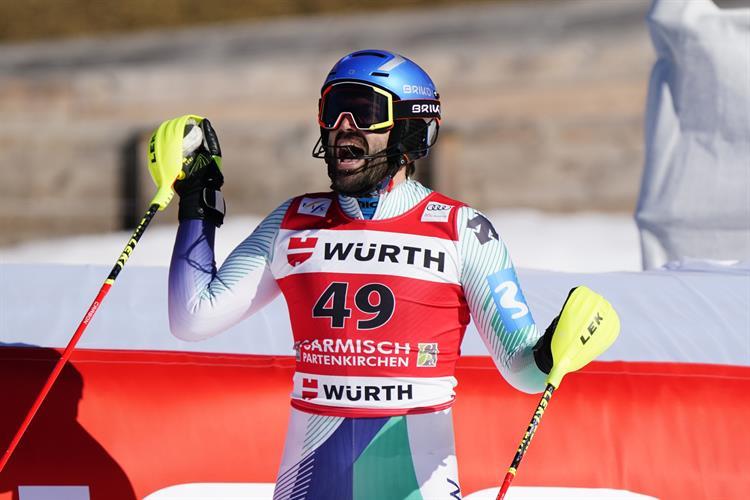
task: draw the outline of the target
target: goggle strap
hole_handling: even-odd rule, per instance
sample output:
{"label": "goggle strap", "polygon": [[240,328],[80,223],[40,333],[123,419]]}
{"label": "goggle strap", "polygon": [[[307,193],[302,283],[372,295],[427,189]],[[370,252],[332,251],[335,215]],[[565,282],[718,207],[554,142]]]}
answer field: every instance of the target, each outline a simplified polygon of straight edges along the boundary
{"label": "goggle strap", "polygon": [[440,101],[436,100],[426,100],[402,100],[393,102],[394,118],[399,119],[407,119],[418,118],[427,119],[434,118],[441,119],[440,108]]}

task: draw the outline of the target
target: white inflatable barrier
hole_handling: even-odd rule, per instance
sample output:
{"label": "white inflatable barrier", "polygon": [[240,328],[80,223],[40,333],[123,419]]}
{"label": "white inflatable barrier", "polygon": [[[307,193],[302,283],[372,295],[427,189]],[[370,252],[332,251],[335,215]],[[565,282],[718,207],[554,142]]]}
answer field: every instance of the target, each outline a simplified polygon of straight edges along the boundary
{"label": "white inflatable barrier", "polygon": [[[533,316],[542,330],[558,312],[571,286],[584,284],[607,297],[617,310],[623,323],[620,338],[601,359],[608,360],[703,363],[750,366],[750,270],[701,267],[698,271],[689,270],[585,274],[519,270],[519,279]],[[167,313],[167,268],[133,267],[122,274],[79,343],[79,348],[178,351],[277,355],[292,355],[292,337],[285,303],[280,298],[259,313],[219,336],[197,343],[181,341],[170,334]],[[0,292],[1,329],[0,343],[64,348],[110,269],[102,266],[0,265],[3,282],[10,284]],[[461,348],[464,355],[487,355],[486,350],[472,325]]]}

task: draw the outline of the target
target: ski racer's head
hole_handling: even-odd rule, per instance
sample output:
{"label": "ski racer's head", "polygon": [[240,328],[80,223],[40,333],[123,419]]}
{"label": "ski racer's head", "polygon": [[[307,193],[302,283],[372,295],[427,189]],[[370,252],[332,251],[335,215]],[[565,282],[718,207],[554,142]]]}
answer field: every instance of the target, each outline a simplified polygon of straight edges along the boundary
{"label": "ski racer's head", "polygon": [[313,151],[313,157],[325,159],[332,189],[344,194],[357,195],[370,193],[404,167],[407,178],[413,173],[415,160],[425,156],[436,141],[441,117],[439,95],[430,77],[415,63],[398,54],[381,50],[362,50],[347,55],[337,62],[327,76],[322,87],[318,113],[321,136]]}

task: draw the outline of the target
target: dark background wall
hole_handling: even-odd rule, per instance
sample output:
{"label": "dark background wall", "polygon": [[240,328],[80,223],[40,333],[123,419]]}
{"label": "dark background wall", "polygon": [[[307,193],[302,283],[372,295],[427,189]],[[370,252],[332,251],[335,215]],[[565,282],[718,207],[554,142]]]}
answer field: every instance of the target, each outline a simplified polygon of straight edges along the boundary
{"label": "dark background wall", "polygon": [[[352,50],[371,47],[395,50],[419,62],[434,78],[442,97],[444,121],[438,146],[420,172],[433,187],[483,208],[526,207],[552,211],[600,211],[633,212],[638,191],[643,154],[642,125],[649,70],[654,58],[644,20],[649,4],[647,0],[582,1],[488,2],[346,14],[287,17],[127,34],[103,34],[0,44],[0,158],[0,245],[41,237],[116,230],[135,223],[154,191],[144,161],[145,138],[164,119],[192,112],[209,117],[218,131],[224,151],[227,182],[225,191],[232,213],[265,213],[295,193],[328,188],[322,162],[309,156],[317,136],[316,103],[322,78],[339,57]],[[175,220],[161,216],[157,224]]]}

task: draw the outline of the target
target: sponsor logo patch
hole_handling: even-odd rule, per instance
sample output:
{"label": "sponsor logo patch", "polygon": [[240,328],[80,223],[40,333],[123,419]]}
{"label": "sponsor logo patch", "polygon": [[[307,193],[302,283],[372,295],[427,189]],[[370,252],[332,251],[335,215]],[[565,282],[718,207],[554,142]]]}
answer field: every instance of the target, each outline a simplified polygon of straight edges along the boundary
{"label": "sponsor logo patch", "polygon": [[329,400],[346,401],[400,401],[413,399],[413,388],[412,384],[378,386],[380,385],[357,385],[325,384],[325,382],[322,386],[325,399]]}
{"label": "sponsor logo patch", "polygon": [[467,224],[467,228],[471,229],[475,234],[481,245],[493,240],[498,240],[499,238],[497,233],[489,220],[479,213],[473,218],[468,220]]}
{"label": "sponsor logo patch", "polygon": [[507,331],[513,332],[533,324],[533,320],[524,296],[518,284],[516,273],[513,269],[505,269],[487,277],[487,281],[490,288],[492,297],[498,312]]}
{"label": "sponsor logo patch", "polygon": [[313,377],[302,377],[301,398],[307,400],[320,398],[332,401],[347,401],[351,402],[362,401],[401,401],[413,399],[413,384],[407,384],[379,385],[380,384],[365,385],[355,384],[355,385],[325,382]]}
{"label": "sponsor logo patch", "polygon": [[366,367],[377,368],[384,367],[393,368],[409,366],[409,355],[412,349],[409,343],[403,343],[387,341],[377,341],[369,339],[327,339],[302,340],[295,343],[294,348],[297,361],[313,365],[355,367]]}
{"label": "sponsor logo patch", "polygon": [[421,217],[421,222],[448,222],[450,213],[453,206],[435,202],[429,202],[425,208]]}
{"label": "sponsor logo patch", "polygon": [[440,115],[440,104],[413,104],[411,110],[413,114],[435,114]]}
{"label": "sponsor logo patch", "polygon": [[311,237],[291,237],[289,240],[287,252],[287,259],[289,264],[294,267],[306,261],[313,255],[313,251],[319,238]]}
{"label": "sponsor logo patch", "polygon": [[407,94],[414,94],[426,97],[437,97],[437,93],[431,88],[427,86],[414,85],[404,84],[402,88],[403,92]]}
{"label": "sponsor logo patch", "polygon": [[332,200],[328,198],[310,198],[304,197],[301,201],[297,211],[300,214],[310,215],[314,216],[323,217],[325,216],[331,204]]}
{"label": "sponsor logo patch", "polygon": [[339,242],[333,243],[325,242],[323,252],[323,259],[329,261],[346,261],[351,258],[357,261],[364,262],[370,261],[400,263],[421,266],[427,269],[435,269],[439,272],[445,272],[446,260],[446,252],[436,251],[426,248],[420,248],[406,245],[402,246],[376,243],[370,243],[366,246],[362,243],[343,243]]}
{"label": "sponsor logo patch", "polygon": [[437,367],[438,351],[438,343],[418,343],[417,367]]}
{"label": "sponsor logo patch", "polygon": [[313,378],[302,378],[302,399],[314,399],[318,397],[318,380]]}

